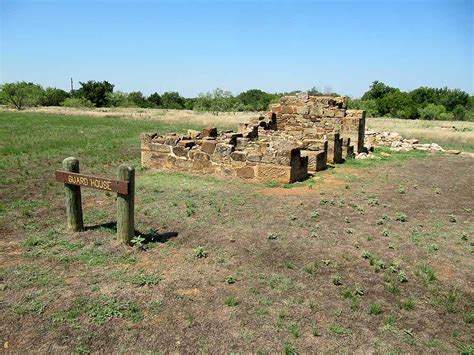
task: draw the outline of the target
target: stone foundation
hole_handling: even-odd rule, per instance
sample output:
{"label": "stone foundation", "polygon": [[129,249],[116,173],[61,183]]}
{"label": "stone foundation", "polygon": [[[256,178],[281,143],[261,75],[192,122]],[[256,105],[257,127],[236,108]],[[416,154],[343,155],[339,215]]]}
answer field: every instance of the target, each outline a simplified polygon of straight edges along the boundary
{"label": "stone foundation", "polygon": [[274,180],[285,183],[290,183],[307,178],[309,172],[315,173],[327,168],[327,163],[341,164],[346,159],[355,157],[355,150],[363,152],[365,121],[365,111],[355,110],[347,110],[347,97],[315,97],[302,94],[281,98],[280,103],[272,106],[272,110],[239,125],[238,132],[227,131],[219,134],[216,128],[206,128],[202,132],[190,130],[187,135],[146,133],[141,135],[141,161],[143,166],[161,170],[180,171],[200,174],[239,178],[260,181]]}
{"label": "stone foundation", "polygon": [[141,162],[143,166],[161,170],[178,171],[200,174],[227,177],[236,177],[244,179],[260,181],[268,181],[273,180],[284,183],[289,183],[306,179],[308,172],[308,157],[301,155],[301,149],[296,145],[284,140],[260,141],[254,141],[245,134],[228,132],[214,137],[217,133],[209,135],[204,129],[199,138],[191,138],[192,134],[184,135],[171,134],[167,135],[159,135],[155,133],[142,133],[141,138]]}

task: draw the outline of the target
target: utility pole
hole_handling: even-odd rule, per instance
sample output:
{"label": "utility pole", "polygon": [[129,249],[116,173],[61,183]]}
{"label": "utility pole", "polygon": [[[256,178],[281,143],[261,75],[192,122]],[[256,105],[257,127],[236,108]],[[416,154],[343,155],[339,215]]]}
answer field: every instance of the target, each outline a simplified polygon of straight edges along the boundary
{"label": "utility pole", "polygon": [[71,90],[70,94],[71,92],[71,96],[72,95],[74,91],[73,86],[73,80],[71,76],[70,80]]}

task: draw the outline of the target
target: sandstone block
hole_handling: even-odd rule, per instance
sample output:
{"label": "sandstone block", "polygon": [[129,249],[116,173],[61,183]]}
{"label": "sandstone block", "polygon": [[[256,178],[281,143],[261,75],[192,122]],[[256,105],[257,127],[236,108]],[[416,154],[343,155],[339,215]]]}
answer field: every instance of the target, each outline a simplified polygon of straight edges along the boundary
{"label": "sandstone block", "polygon": [[254,179],[255,177],[255,166],[246,166],[236,169],[236,176],[240,178],[247,179]]}
{"label": "sandstone block", "polygon": [[214,153],[217,143],[217,141],[213,140],[205,140],[204,142],[203,140],[201,147],[201,151],[202,151],[210,155],[211,155]]}
{"label": "sandstone block", "polygon": [[178,146],[174,146],[172,150],[175,155],[179,157],[188,157],[188,153],[190,149],[180,145],[176,145]]}
{"label": "sandstone block", "polygon": [[203,129],[202,133],[202,137],[217,137],[218,134],[217,130],[218,129],[214,127],[212,128],[207,128]]}

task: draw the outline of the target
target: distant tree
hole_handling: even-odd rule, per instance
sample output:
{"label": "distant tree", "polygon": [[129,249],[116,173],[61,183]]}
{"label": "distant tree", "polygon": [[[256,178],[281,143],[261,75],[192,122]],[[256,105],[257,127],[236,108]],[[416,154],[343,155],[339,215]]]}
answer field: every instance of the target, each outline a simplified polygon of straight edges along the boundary
{"label": "distant tree", "polygon": [[150,104],[147,99],[143,94],[143,93],[139,91],[137,92],[130,92],[128,95],[129,102],[133,104],[135,106],[143,108],[148,107],[150,107]]}
{"label": "distant tree", "polygon": [[108,105],[107,94],[112,93],[115,86],[107,81],[100,82],[91,80],[86,82],[80,82],[81,88],[77,91],[76,96],[82,97],[91,102],[97,107],[104,107]]}
{"label": "distant tree", "polygon": [[24,82],[8,83],[2,85],[0,89],[0,95],[1,101],[8,105],[12,106],[20,110],[24,109],[25,107],[32,106],[36,106],[40,104],[43,97],[44,91],[41,86],[30,82]]}
{"label": "distant tree", "polygon": [[131,106],[131,104],[129,100],[129,94],[119,91],[115,91],[117,92],[110,92],[106,94],[106,101],[108,106],[113,107],[127,107]]}
{"label": "distant tree", "polygon": [[399,90],[395,89],[382,97],[376,100],[377,105],[377,109],[380,115],[384,116],[387,115],[391,117],[397,117],[401,118],[412,119],[417,118],[418,114],[416,108],[411,99],[410,95]]}
{"label": "distant tree", "polygon": [[162,102],[161,106],[162,108],[171,109],[183,109],[184,107],[185,98],[181,96],[178,92],[165,92],[161,97],[161,102]]}
{"label": "distant tree", "polygon": [[184,108],[188,110],[193,110],[196,103],[196,99],[194,98],[187,98],[185,99]]}
{"label": "distant tree", "polygon": [[263,111],[268,109],[269,105],[274,99],[274,95],[270,94],[258,89],[253,89],[240,93],[237,98],[243,105],[246,110],[257,111]]}
{"label": "distant tree", "polygon": [[418,108],[418,112],[421,119],[430,120],[448,120],[453,118],[451,114],[446,112],[446,108],[442,105],[438,105],[431,103],[422,108]]}
{"label": "distant tree", "polygon": [[372,100],[351,99],[350,99],[348,103],[348,108],[351,109],[365,110],[368,117],[379,117],[380,115],[377,108],[377,104],[376,100],[370,99]]}
{"label": "distant tree", "polygon": [[448,111],[454,111],[455,107],[459,105],[465,107],[469,104],[469,98],[470,98],[469,94],[461,90],[457,89],[452,90],[447,88],[439,89],[440,100],[439,103],[443,105]]}
{"label": "distant tree", "polygon": [[152,105],[156,107],[160,107],[162,103],[161,96],[156,92],[152,94],[148,97],[148,100]]}
{"label": "distant tree", "polygon": [[462,105],[458,104],[453,110],[452,113],[455,120],[459,120],[462,121],[467,119],[468,115],[468,110],[464,107]]}
{"label": "distant tree", "polygon": [[44,91],[41,101],[41,105],[44,106],[61,106],[65,99],[69,97],[69,93],[61,89],[48,87]]}
{"label": "distant tree", "polygon": [[366,92],[364,94],[361,98],[362,100],[377,99],[381,98],[390,93],[391,92],[398,90],[398,89],[391,87],[388,86],[383,83],[378,81],[374,81],[370,87],[370,89]]}
{"label": "distant tree", "polygon": [[325,95],[314,86],[312,88],[307,91],[310,96],[322,96]]}

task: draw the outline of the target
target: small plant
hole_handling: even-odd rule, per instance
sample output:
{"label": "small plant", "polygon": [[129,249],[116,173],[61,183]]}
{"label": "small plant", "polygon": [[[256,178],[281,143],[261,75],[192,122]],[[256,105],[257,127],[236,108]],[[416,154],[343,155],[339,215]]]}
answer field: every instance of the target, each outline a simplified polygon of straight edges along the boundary
{"label": "small plant", "polygon": [[466,324],[473,324],[474,322],[474,310],[471,310],[471,311],[465,314],[463,318],[463,319]]}
{"label": "small plant", "polygon": [[304,271],[313,276],[316,274],[316,266],[313,262],[313,264],[307,265],[303,268],[304,270]]}
{"label": "small plant", "polygon": [[401,212],[397,212],[395,216],[395,219],[396,221],[405,222],[408,220],[407,215]]}
{"label": "small plant", "polygon": [[297,355],[298,353],[296,349],[293,344],[289,341],[285,341],[284,346],[284,354],[287,355]]}
{"label": "small plant", "polygon": [[372,257],[371,253],[370,252],[365,250],[365,251],[362,252],[362,257],[365,259],[371,259]]}
{"label": "small plant", "polygon": [[434,271],[431,266],[430,266],[426,264],[421,264],[423,265],[419,265],[417,269],[418,271],[418,275],[422,276],[426,284],[432,283],[432,282],[436,280],[436,276]]}
{"label": "small plant", "polygon": [[346,233],[350,235],[351,234],[353,234],[353,230],[351,228],[347,228],[346,231]]}
{"label": "small plant", "polygon": [[408,280],[406,273],[404,271],[400,270],[398,274],[398,279],[401,283],[409,281]]}
{"label": "small plant", "polygon": [[229,307],[234,307],[241,303],[240,302],[235,296],[230,296],[225,299],[224,304]]}
{"label": "small plant", "polygon": [[326,260],[320,260],[327,266],[329,266],[331,262],[332,261],[328,259]]}
{"label": "small plant", "polygon": [[345,328],[341,326],[336,324],[333,324],[328,327],[328,330],[332,333],[336,335],[347,336],[351,336],[352,334],[352,330],[348,328]]}
{"label": "small plant", "polygon": [[297,220],[297,216],[293,214],[290,214],[289,218],[292,222],[293,221]]}
{"label": "small plant", "polygon": [[196,258],[206,258],[208,255],[208,251],[206,251],[204,247],[200,246],[196,247],[198,248],[193,249],[193,256]]}
{"label": "small plant", "polygon": [[461,239],[461,240],[466,241],[468,241],[468,234],[466,232],[462,232]]}
{"label": "small plant", "polygon": [[379,204],[379,202],[378,198],[374,197],[370,197],[372,198],[369,198],[368,202],[369,206],[375,206]]}
{"label": "small plant", "polygon": [[371,303],[369,306],[368,314],[369,313],[371,315],[379,315],[383,313],[383,311],[381,305],[377,303]]}
{"label": "small plant", "polygon": [[331,200],[328,199],[324,197],[320,199],[319,205],[324,206],[322,205],[327,205],[331,203]]}
{"label": "small plant", "polygon": [[319,216],[319,212],[316,210],[314,210],[311,214],[311,218],[313,219],[317,219]]}
{"label": "small plant", "polygon": [[342,285],[342,276],[338,274],[336,275],[334,275],[332,279],[333,284],[337,286]]}
{"label": "small plant", "polygon": [[318,327],[316,322],[314,320],[312,323],[311,329],[312,327],[312,335],[315,336],[320,336],[321,334]]}
{"label": "small plant", "polygon": [[388,230],[386,229],[385,228],[382,232],[382,235],[386,237],[390,237],[390,234]]}
{"label": "small plant", "polygon": [[428,249],[428,252],[432,253],[439,250],[439,248],[438,244],[434,243],[433,243],[429,245],[427,249]]}
{"label": "small plant", "polygon": [[385,220],[381,218],[377,220],[376,223],[378,225],[384,225],[385,221]]}
{"label": "small plant", "polygon": [[349,218],[346,216],[344,219],[345,223],[349,224],[350,222]]}
{"label": "small plant", "polygon": [[287,329],[295,338],[297,338],[301,335],[300,330],[297,324],[292,322],[288,324]]}
{"label": "small plant", "polygon": [[405,188],[403,186],[399,186],[398,191],[398,193],[403,194],[405,194]]}
{"label": "small plant", "polygon": [[386,268],[385,262],[383,260],[379,259],[374,261],[374,270],[375,272],[379,272],[381,270]]}
{"label": "small plant", "polygon": [[397,322],[396,317],[393,315],[387,315],[384,320],[384,325],[387,327],[395,327]]}
{"label": "small plant", "polygon": [[230,275],[225,278],[225,282],[228,284],[234,284],[237,280],[234,276]]}
{"label": "small plant", "polygon": [[268,233],[267,238],[270,240],[275,240],[277,239],[277,235],[274,233]]}
{"label": "small plant", "polygon": [[454,214],[450,214],[449,217],[449,221],[453,223],[456,223],[457,222],[457,218]]}
{"label": "small plant", "polygon": [[410,297],[402,301],[400,307],[405,310],[409,311],[414,309],[416,304],[416,302],[414,298],[412,297]]}
{"label": "small plant", "polygon": [[144,243],[146,239],[140,235],[138,235],[131,239],[131,245],[139,249],[144,249]]}

